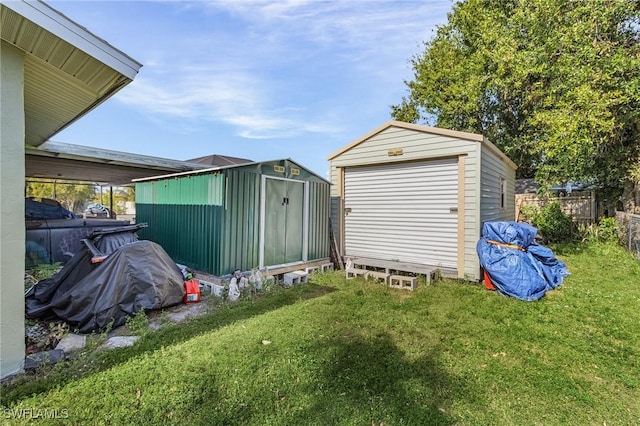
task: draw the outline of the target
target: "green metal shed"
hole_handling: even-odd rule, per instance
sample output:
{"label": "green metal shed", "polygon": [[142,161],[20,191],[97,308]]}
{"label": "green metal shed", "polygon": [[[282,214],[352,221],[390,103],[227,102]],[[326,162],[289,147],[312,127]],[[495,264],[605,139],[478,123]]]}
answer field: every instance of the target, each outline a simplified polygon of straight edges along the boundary
{"label": "green metal shed", "polygon": [[324,179],[290,159],[227,166],[134,180],[136,197],[136,223],[146,222],[148,227],[138,232],[140,237],[160,244],[176,262],[216,276],[228,274],[237,269],[244,271],[259,268],[263,270],[295,265],[330,258],[329,226],[330,204],[330,183]]}

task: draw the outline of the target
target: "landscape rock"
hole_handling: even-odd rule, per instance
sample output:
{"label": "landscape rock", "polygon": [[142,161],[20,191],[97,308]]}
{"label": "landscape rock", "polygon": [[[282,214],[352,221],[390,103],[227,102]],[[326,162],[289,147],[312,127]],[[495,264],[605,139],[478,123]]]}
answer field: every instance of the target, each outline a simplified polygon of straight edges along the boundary
{"label": "landscape rock", "polygon": [[27,372],[35,369],[43,365],[48,364],[54,364],[65,358],[64,357],[64,352],[58,349],[54,349],[54,350],[39,352],[28,355],[25,359],[24,368]]}
{"label": "landscape rock", "polygon": [[119,348],[128,347],[134,345],[136,341],[141,337],[138,336],[113,336],[108,339],[100,348],[107,349]]}
{"label": "landscape rock", "polygon": [[66,353],[76,349],[81,349],[85,347],[86,343],[86,335],[72,334],[67,335],[60,340],[57,345],[55,350],[61,350]]}
{"label": "landscape rock", "polygon": [[167,314],[166,318],[170,321],[176,323],[181,323],[189,319],[206,314],[208,307],[206,303],[199,302],[201,303],[196,303],[184,305],[180,309]]}

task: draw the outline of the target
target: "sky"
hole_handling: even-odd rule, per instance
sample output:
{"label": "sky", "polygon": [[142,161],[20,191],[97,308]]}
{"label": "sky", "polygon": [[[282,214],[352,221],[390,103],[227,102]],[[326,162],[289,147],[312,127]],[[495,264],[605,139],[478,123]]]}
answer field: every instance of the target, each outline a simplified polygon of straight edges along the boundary
{"label": "sky", "polygon": [[398,104],[407,93],[405,82],[414,78],[410,60],[424,51],[424,43],[433,37],[438,26],[445,25],[453,0],[403,0],[387,1],[365,0],[294,0],[272,1],[227,0],[213,1],[52,1],[48,4],[143,65],[134,80],[108,100],[51,139],[56,141],[179,160],[184,160],[212,154],[226,155],[260,161],[289,158],[323,177],[327,177],[327,156],[391,119],[391,105]]}

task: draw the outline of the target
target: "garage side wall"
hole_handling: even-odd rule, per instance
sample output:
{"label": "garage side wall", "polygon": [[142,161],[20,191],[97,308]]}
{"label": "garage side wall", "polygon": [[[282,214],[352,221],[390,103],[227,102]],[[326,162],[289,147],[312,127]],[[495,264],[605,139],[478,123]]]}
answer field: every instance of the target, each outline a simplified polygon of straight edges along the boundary
{"label": "garage side wall", "polygon": [[451,136],[440,135],[391,126],[330,160],[331,199],[331,212],[332,224],[340,253],[344,255],[344,233],[342,228],[344,223],[343,202],[343,186],[344,170],[349,167],[444,158],[458,158],[459,176],[459,207],[458,211],[459,227],[458,239],[459,243],[458,275],[463,278],[469,273],[473,274],[472,280],[477,278],[478,272],[474,272],[474,258],[469,265],[468,260],[475,257],[475,246],[478,236],[472,231],[467,233],[468,229],[476,230],[480,227],[478,210],[480,206],[476,184],[479,180],[479,159],[480,151],[478,142],[461,139]]}
{"label": "garage side wall", "polygon": [[[515,221],[515,169],[512,167],[492,150],[487,145],[483,144],[481,156],[481,202],[480,206],[481,216],[480,228],[485,221]],[[504,202],[502,193],[504,190]]]}

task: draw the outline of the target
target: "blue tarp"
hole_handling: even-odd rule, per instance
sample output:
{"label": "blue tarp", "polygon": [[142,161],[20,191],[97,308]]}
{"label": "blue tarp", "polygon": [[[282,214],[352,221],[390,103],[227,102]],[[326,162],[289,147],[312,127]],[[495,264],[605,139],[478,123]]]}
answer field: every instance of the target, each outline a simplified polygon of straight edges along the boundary
{"label": "blue tarp", "polygon": [[482,268],[487,272],[493,284],[501,294],[527,301],[538,300],[548,291],[561,285],[565,276],[569,275],[566,265],[555,257],[551,250],[533,241],[537,233],[537,229],[529,224],[516,222],[497,221],[484,223],[481,237],[477,244],[477,251]]}

